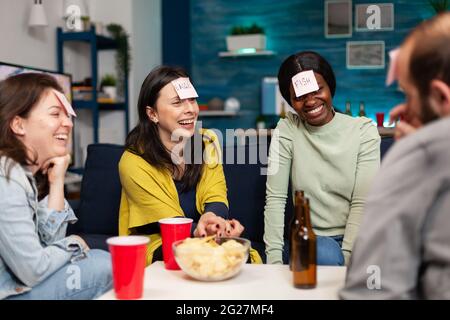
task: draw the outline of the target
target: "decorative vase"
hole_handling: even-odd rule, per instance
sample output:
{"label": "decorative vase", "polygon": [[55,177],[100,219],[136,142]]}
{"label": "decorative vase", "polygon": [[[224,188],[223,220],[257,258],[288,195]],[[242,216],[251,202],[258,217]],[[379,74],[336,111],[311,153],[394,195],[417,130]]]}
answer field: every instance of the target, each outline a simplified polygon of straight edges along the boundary
{"label": "decorative vase", "polygon": [[109,96],[109,98],[110,98],[115,101],[117,100],[117,88],[114,86],[103,86],[103,92]]}

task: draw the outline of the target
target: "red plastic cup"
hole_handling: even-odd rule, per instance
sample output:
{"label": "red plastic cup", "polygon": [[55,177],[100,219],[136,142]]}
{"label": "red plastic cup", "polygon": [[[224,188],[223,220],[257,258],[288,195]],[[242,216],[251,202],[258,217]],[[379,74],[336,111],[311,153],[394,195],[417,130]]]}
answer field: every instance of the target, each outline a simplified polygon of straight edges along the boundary
{"label": "red plastic cup", "polygon": [[384,112],[379,112],[377,113],[376,114],[377,126],[379,127],[383,127],[384,125]]}
{"label": "red plastic cup", "polygon": [[169,270],[180,270],[180,268],[176,262],[175,259],[172,247],[172,245],[175,241],[187,239],[186,238],[190,237],[191,229],[193,220],[189,218],[168,218],[159,220],[160,227],[162,240],[163,260],[164,260],[165,268]]}
{"label": "red plastic cup", "polygon": [[107,242],[112,259],[113,280],[116,298],[125,300],[140,299],[143,293],[144,273],[145,269],[147,244],[149,243],[149,238],[142,236],[120,236],[107,239]]}

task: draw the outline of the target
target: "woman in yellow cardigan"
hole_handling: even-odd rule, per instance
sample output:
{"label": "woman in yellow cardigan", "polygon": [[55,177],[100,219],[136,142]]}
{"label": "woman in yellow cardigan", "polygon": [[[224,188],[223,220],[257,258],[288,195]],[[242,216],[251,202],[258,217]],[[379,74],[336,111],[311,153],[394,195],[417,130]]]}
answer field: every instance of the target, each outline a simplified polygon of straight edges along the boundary
{"label": "woman in yellow cardigan", "polygon": [[[192,235],[199,237],[214,234],[231,237],[240,235],[245,228],[236,219],[228,220],[228,207],[226,183],[222,166],[219,161],[221,154],[216,134],[209,130],[198,130],[196,126],[199,110],[196,100],[197,94],[184,69],[162,66],[153,70],[147,77],[142,86],[138,103],[139,123],[129,134],[126,141],[126,149],[119,163],[119,170],[122,188],[119,222],[119,235],[141,234],[149,236],[150,240],[147,251],[147,265],[157,260],[162,260],[160,231],[158,221],[163,218],[186,216],[194,220]],[[250,253],[252,262],[262,262],[258,254],[253,248]]]}

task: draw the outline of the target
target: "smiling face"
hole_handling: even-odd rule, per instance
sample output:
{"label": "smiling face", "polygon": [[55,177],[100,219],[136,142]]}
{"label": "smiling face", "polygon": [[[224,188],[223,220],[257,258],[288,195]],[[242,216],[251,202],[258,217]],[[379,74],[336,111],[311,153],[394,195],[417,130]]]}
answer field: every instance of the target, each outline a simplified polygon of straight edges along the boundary
{"label": "smiling face", "polygon": [[305,120],[309,124],[315,126],[321,126],[331,121],[333,117],[332,104],[332,97],[330,89],[323,77],[318,73],[314,72],[319,88],[319,90],[296,98],[294,87],[291,83],[290,88],[290,99],[291,105],[301,118]]}
{"label": "smiling face", "polygon": [[13,130],[18,137],[31,152],[36,152],[38,164],[41,165],[49,159],[66,155],[69,153],[69,147],[71,138],[71,134],[73,126],[72,120],[51,89],[47,89],[42,95],[39,101],[30,112],[27,118],[23,118],[17,117],[13,120],[14,126]]}
{"label": "smiling face", "polygon": [[149,120],[158,124],[158,130],[161,140],[166,147],[170,149],[177,141],[172,141],[172,135],[180,137],[188,138],[193,136],[199,112],[199,108],[195,98],[181,100],[178,95],[172,83],[169,83],[163,87],[159,93],[159,96],[156,102],[156,108],[147,107],[147,113]]}

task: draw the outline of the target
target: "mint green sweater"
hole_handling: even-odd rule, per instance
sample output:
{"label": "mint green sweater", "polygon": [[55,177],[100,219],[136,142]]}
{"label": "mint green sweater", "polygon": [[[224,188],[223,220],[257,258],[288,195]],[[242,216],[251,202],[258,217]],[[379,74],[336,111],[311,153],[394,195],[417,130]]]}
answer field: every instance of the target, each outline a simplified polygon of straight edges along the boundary
{"label": "mint green sweater", "polygon": [[362,117],[354,118],[337,112],[332,120],[324,126],[314,127],[301,120],[297,114],[288,113],[286,118],[279,121],[272,140],[269,153],[269,167],[266,187],[265,226],[264,239],[266,247],[267,263],[282,263],[284,219],[284,209],[287,197],[289,178],[291,181],[293,194],[296,190],[305,190],[305,196],[310,199],[312,225],[316,235],[327,236],[344,235],[342,250],[347,264],[349,259],[362,217],[365,197],[380,163],[380,137],[377,129],[368,118]]}

